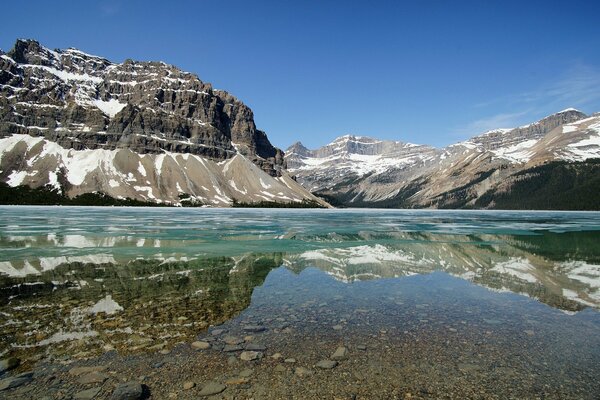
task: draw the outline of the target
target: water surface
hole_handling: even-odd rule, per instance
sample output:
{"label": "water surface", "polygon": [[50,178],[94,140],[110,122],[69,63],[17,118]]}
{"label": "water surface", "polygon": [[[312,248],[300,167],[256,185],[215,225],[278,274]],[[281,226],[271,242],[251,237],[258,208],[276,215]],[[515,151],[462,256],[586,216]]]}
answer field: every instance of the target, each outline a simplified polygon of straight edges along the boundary
{"label": "water surface", "polygon": [[[600,351],[600,212],[516,212],[360,210],[282,210],[25,207],[0,207],[0,353],[22,357],[27,364],[91,359],[116,349],[116,357],[149,357],[200,338],[209,341],[216,360],[240,353],[223,351],[225,343],[210,330],[220,329],[243,338],[249,325],[263,328],[245,342],[260,341],[265,359],[257,363],[256,383],[249,389],[228,387],[227,394],[270,398],[260,391],[262,372],[272,380],[275,364],[284,365],[297,380],[294,370],[300,366],[314,372],[298,381],[285,379],[270,383],[273,398],[300,396],[301,387],[311,381],[320,389],[305,396],[317,398],[353,396],[368,398],[418,397],[425,398],[595,398],[599,395]],[[348,348],[349,356],[325,376],[314,365],[341,346]],[[296,361],[294,365],[270,356],[279,353]]]}

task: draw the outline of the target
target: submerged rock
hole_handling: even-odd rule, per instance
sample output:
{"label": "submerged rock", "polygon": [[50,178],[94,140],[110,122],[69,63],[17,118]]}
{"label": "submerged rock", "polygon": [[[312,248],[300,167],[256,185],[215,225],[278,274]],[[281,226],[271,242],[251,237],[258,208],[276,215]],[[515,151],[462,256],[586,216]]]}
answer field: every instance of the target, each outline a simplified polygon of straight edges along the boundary
{"label": "submerged rock", "polygon": [[7,378],[0,380],[0,391],[8,389],[15,388],[27,383],[31,382],[33,379],[33,372],[26,372],[28,373],[23,373],[13,377]]}
{"label": "submerged rock", "polygon": [[209,396],[221,393],[222,392],[226,389],[226,386],[222,384],[215,382],[208,382],[202,389],[198,394],[200,395],[198,396]]}
{"label": "submerged rock", "polygon": [[240,359],[244,361],[251,361],[259,359],[263,357],[263,355],[261,352],[253,351],[243,351],[240,356]]}
{"label": "submerged rock", "polygon": [[323,369],[331,369],[335,368],[338,364],[338,362],[337,361],[329,360],[322,360],[316,364],[316,367]]}
{"label": "submerged rock", "polygon": [[243,350],[243,349],[241,346],[237,345],[225,345],[222,350],[224,352],[235,352]]}
{"label": "submerged rock", "polygon": [[331,357],[332,360],[336,360],[338,361],[345,360],[348,356],[348,351],[346,347],[342,346],[339,346]]}
{"label": "submerged rock", "polygon": [[295,375],[299,376],[300,377],[305,377],[312,374],[312,371],[304,367],[296,367],[294,371]]}
{"label": "submerged rock", "polygon": [[244,339],[238,337],[230,336],[225,336],[223,339],[224,342],[229,345],[238,345],[244,343]]}
{"label": "submerged rock", "polygon": [[0,374],[4,373],[4,372],[15,368],[19,366],[20,364],[20,359],[14,357],[10,357],[10,358],[0,360]]}
{"label": "submerged rock", "polygon": [[78,383],[82,384],[101,383],[102,383],[108,379],[108,377],[106,374],[99,372],[92,372],[87,374],[83,375],[78,379]]}
{"label": "submerged rock", "polygon": [[90,400],[97,396],[100,391],[101,391],[101,387],[95,387],[97,388],[93,388],[82,391],[79,392],[74,395],[73,399],[78,400]]}
{"label": "submerged rock", "polygon": [[142,398],[144,392],[143,388],[141,384],[137,382],[129,382],[118,385],[110,398],[112,400],[138,400]]}
{"label": "submerged rock", "polygon": [[203,350],[208,349],[211,347],[210,343],[209,343],[205,341],[196,341],[191,344],[192,348],[196,349],[197,350]]}
{"label": "submerged rock", "polygon": [[261,351],[261,352],[266,350],[266,346],[256,343],[249,343],[244,346],[245,350],[252,351]]}
{"label": "submerged rock", "polygon": [[249,332],[262,332],[266,330],[266,329],[264,326],[260,325],[247,325],[243,327],[243,330]]}

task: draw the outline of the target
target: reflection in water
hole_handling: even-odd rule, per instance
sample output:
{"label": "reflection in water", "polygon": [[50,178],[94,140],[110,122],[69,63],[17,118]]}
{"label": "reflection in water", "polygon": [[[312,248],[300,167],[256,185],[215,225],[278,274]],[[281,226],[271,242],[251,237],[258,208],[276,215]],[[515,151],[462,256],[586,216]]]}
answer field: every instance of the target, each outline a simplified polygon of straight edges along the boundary
{"label": "reflection in water", "polygon": [[78,354],[80,358],[115,348],[123,353],[144,349],[157,351],[178,341],[186,340],[211,325],[221,323],[248,307],[254,287],[261,285],[269,271],[282,263],[282,257],[278,253],[230,258],[223,257],[183,262],[164,262],[137,260],[126,265],[66,263],[45,272],[23,278],[1,278],[0,283],[2,322],[0,340],[0,353],[11,351],[22,356],[34,348],[38,350],[50,349],[53,354]]}

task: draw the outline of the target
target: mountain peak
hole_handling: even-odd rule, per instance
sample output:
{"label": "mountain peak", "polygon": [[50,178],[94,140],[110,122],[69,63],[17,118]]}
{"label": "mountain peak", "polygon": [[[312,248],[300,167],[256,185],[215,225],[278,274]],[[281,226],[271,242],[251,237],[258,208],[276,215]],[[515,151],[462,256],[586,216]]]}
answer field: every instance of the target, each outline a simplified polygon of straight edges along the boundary
{"label": "mountain peak", "polygon": [[583,112],[577,109],[570,107],[571,108],[567,108],[556,113],[557,114],[565,113],[570,112],[576,112],[584,114],[583,113]]}

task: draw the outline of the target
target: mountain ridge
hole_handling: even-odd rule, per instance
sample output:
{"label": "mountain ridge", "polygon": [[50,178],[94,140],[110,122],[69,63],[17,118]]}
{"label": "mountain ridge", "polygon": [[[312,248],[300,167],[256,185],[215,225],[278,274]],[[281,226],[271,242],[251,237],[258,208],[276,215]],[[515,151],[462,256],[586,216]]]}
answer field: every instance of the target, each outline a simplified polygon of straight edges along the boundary
{"label": "mountain ridge", "polygon": [[163,62],[125,60],[120,64],[72,48],[65,50],[50,50],[34,40],[18,40],[11,51],[0,54],[0,180],[12,186],[48,187],[71,197],[96,192],[118,199],[132,198],[137,201],[180,204],[182,196],[199,204],[224,207],[239,203],[271,202],[288,203],[314,202],[322,205],[326,204],[309,193],[287,175],[282,151],[271,144],[265,133],[256,127],[252,110],[228,92],[214,89],[195,75]]}
{"label": "mountain ridge", "polygon": [[[506,180],[517,179],[516,174],[549,162],[584,162],[589,159],[600,158],[600,117],[597,113],[590,116],[571,108],[550,115],[533,123],[510,129],[495,129],[443,148],[410,144],[361,136],[360,143],[382,143],[385,149],[365,155],[361,152],[353,151],[357,136],[345,135],[316,150],[308,149],[298,142],[286,150],[286,160],[291,174],[310,191],[340,206],[362,207],[441,208],[483,207],[477,200],[490,190],[499,190],[500,186],[509,191],[511,186]],[[495,208],[495,202],[488,197],[484,208]],[[596,169],[594,165],[584,163],[583,168]],[[332,147],[338,148],[337,152],[330,152]],[[521,174],[518,178],[522,180],[525,175]]]}

